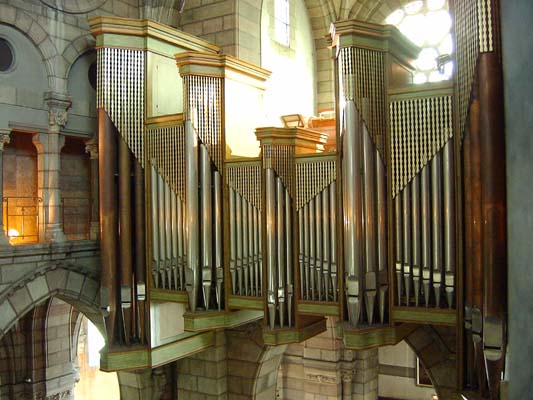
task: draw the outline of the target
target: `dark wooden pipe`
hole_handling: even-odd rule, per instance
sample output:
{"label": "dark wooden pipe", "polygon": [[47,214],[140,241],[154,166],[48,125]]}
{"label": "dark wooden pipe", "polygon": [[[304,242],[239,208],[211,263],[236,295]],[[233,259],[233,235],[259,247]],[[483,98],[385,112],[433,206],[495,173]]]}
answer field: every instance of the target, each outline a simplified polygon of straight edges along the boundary
{"label": "dark wooden pipe", "polygon": [[116,341],[116,335],[117,283],[116,279],[117,273],[117,211],[116,207],[117,194],[114,176],[116,169],[116,148],[117,130],[104,109],[98,109],[99,135],[98,145],[99,149],[99,202],[100,224],[100,239],[102,270],[101,275],[101,306],[104,313],[107,338],[107,345],[112,346]]}
{"label": "dark wooden pipe", "polygon": [[481,161],[482,236],[483,240],[482,257],[484,273],[484,352],[491,399],[499,398],[499,383],[505,357],[505,337],[507,290],[506,202],[505,147],[503,104],[503,87],[501,66],[496,52],[480,54],[478,65],[480,112],[480,139]]}

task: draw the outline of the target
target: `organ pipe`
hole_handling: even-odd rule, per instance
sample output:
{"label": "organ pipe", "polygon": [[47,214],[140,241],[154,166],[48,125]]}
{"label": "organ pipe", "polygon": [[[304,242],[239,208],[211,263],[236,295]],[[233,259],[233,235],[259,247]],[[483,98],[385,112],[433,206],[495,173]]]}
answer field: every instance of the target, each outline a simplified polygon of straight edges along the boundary
{"label": "organ pipe", "polygon": [[330,243],[330,218],[329,193],[328,188],[325,188],[320,195],[322,198],[322,229],[323,251],[322,249],[323,259],[322,268],[324,289],[325,301],[329,301],[329,296],[331,284],[331,276],[330,263],[331,255],[330,246],[334,246],[336,243]]}
{"label": "organ pipe", "polygon": [[411,253],[411,207],[410,184],[404,187],[402,194],[403,216],[403,269],[404,287],[406,299],[406,305],[409,305],[410,301],[410,297]]}
{"label": "organ pipe", "polygon": [[416,175],[411,182],[411,190],[412,200],[411,204],[412,208],[411,210],[412,220],[412,262],[413,286],[415,301],[415,306],[419,306],[420,280],[421,251],[420,212],[420,198],[419,175]]}
{"label": "organ pipe", "polygon": [[276,230],[275,232],[276,224],[275,218],[276,212],[276,185],[274,172],[271,168],[267,168],[265,172],[266,198],[266,233],[267,281],[267,304],[269,315],[270,328],[274,330],[276,314]]}
{"label": "organ pipe", "polygon": [[387,215],[386,204],[385,169],[379,154],[376,148],[376,154],[375,158],[376,162],[376,182],[377,188],[376,192],[377,196],[377,223],[378,259],[379,281],[380,288],[379,291],[379,306],[380,320],[383,325],[385,318],[386,293],[388,289],[387,258],[387,225],[386,227]]}
{"label": "organ pipe", "polygon": [[442,216],[441,218],[442,204],[441,177],[442,176],[441,165],[441,153],[437,153],[431,162],[431,186],[432,208],[432,216],[431,220],[432,224],[432,247],[433,269],[433,285],[436,304],[436,308],[440,306],[441,276],[443,264],[442,249]]}
{"label": "organ pipe", "polygon": [[443,201],[444,211],[444,242],[445,276],[445,290],[447,298],[448,307],[451,308],[453,303],[454,289],[455,257],[455,201],[454,178],[453,140],[449,140],[446,144],[443,151],[443,185],[444,197]]}
{"label": "organ pipe", "polygon": [[229,197],[230,229],[230,270],[232,289],[232,293],[236,295],[236,283],[237,285],[236,268],[237,261],[236,258],[236,249],[237,245],[236,240],[237,240],[236,233],[236,219],[237,221],[236,207],[235,202],[236,204],[235,196],[236,194],[233,188],[230,187],[229,192]]}
{"label": "organ pipe", "polygon": [[137,289],[136,287],[138,310],[138,336],[141,343],[145,343],[145,311],[146,289],[145,251],[145,210],[144,193],[145,189],[144,172],[138,160],[134,159],[134,178],[135,186],[134,185],[135,198],[135,274],[137,281]]}
{"label": "organ pipe", "polygon": [[337,200],[336,183],[335,181],[330,184],[329,190],[329,194],[331,210],[330,219],[330,226],[331,250],[331,277],[333,296],[333,301],[337,301],[337,289],[338,285],[337,276],[337,248],[336,231],[337,227],[336,220]]}
{"label": "organ pipe", "polygon": [[292,246],[292,235],[291,202],[289,192],[285,189],[285,228],[286,250],[286,286],[287,304],[288,322],[288,326],[291,327],[292,325],[292,315],[293,293],[293,269]]}
{"label": "organ pipe", "polygon": [[221,176],[219,172],[215,171],[213,176],[214,188],[214,222],[215,244],[216,290],[216,300],[218,308],[218,311],[221,311],[222,299],[223,275],[223,262],[222,255],[223,257],[222,240],[222,189]]}
{"label": "organ pipe", "polygon": [[285,293],[286,246],[286,239],[284,233],[284,226],[286,222],[284,216],[284,200],[285,200],[283,184],[280,177],[276,177],[276,182],[276,229],[277,237],[278,241],[277,246],[277,296],[279,311],[279,319],[280,325],[283,329],[284,323]]}
{"label": "organ pipe", "polygon": [[213,252],[212,241],[212,214],[211,169],[211,163],[208,151],[204,144],[200,144],[199,149],[201,177],[200,182],[201,202],[202,208],[201,213],[202,257],[201,255],[202,265],[202,286],[205,309],[209,309],[210,303],[210,296],[213,277],[212,276],[213,263],[212,256]]}
{"label": "organ pipe", "polygon": [[426,164],[420,172],[421,180],[421,248],[422,256],[421,254],[422,274],[424,297],[426,307],[429,307],[430,285],[432,264],[431,259],[431,231],[430,224],[431,220],[430,197],[430,191],[431,191],[429,179],[430,166]]}

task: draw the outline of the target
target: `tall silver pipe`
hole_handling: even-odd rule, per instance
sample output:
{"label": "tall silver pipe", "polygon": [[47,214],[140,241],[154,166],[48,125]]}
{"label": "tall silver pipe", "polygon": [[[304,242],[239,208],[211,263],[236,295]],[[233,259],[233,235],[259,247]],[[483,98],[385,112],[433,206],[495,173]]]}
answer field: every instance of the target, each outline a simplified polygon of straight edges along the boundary
{"label": "tall silver pipe", "polygon": [[378,245],[378,259],[379,281],[380,288],[379,291],[379,306],[380,320],[382,324],[385,322],[385,309],[388,286],[387,255],[387,205],[386,188],[385,184],[386,180],[385,172],[385,168],[377,149],[375,159],[376,163],[377,205],[377,228],[378,232],[377,237]]}
{"label": "tall silver pipe", "polygon": [[422,169],[420,173],[421,183],[420,181],[421,191],[421,256],[422,278],[425,304],[427,308],[429,305],[431,270],[432,263],[431,260],[431,219],[430,196],[431,191],[429,178],[430,166],[426,165]]}
{"label": "tall silver pipe", "polygon": [[290,328],[292,325],[292,315],[293,293],[293,261],[292,257],[293,253],[292,238],[291,199],[288,190],[285,190],[285,228],[286,250],[286,283],[287,303],[288,325]]}
{"label": "tall silver pipe", "polygon": [[403,231],[402,214],[402,197],[401,193],[398,193],[394,200],[395,210],[395,270],[397,285],[397,305],[401,305],[401,299],[403,280],[404,271],[403,270],[403,244],[402,235]]}
{"label": "tall silver pipe", "polygon": [[243,247],[242,258],[243,277],[244,285],[244,290],[243,295],[248,296],[249,294],[249,252],[248,243],[249,235],[248,224],[249,226],[248,214],[249,202],[242,196],[242,249]]}
{"label": "tall silver pipe", "polygon": [[186,281],[190,310],[195,313],[197,306],[197,298],[199,286],[199,256],[198,241],[199,237],[198,226],[198,177],[197,173],[198,165],[198,146],[196,133],[190,120],[185,122],[185,134],[186,188],[186,216],[187,258]]}
{"label": "tall silver pipe", "polygon": [[316,300],[316,272],[315,265],[316,261],[315,256],[315,200],[314,198],[309,201],[308,205],[309,211],[309,264],[310,284],[311,300]]}
{"label": "tall silver pipe", "polygon": [[209,309],[211,288],[213,279],[212,236],[213,223],[212,218],[212,195],[211,162],[207,148],[204,144],[200,144],[201,180],[200,187],[201,193],[202,215],[202,258],[202,287],[205,310]]}
{"label": "tall silver pipe", "polygon": [[276,285],[277,281],[276,272],[276,258],[277,256],[276,249],[276,185],[274,171],[270,168],[265,169],[266,201],[266,247],[267,285],[267,303],[269,314],[270,329],[274,329],[276,316]]}
{"label": "tall silver pipe", "polygon": [[152,221],[152,273],[155,287],[158,288],[161,286],[159,280],[160,276],[159,272],[160,268],[159,243],[159,214],[158,207],[159,209],[158,192],[158,179],[156,169],[152,164],[151,169],[151,173],[150,177],[151,185],[152,214],[151,213]]}
{"label": "tall silver pipe", "polygon": [[184,223],[184,205],[181,199],[178,196],[177,201],[177,226],[178,248],[179,269],[180,285],[179,290],[185,290],[185,270],[184,272],[185,265],[184,242],[184,231],[183,227]]}
{"label": "tall silver pipe", "polygon": [[411,274],[411,244],[412,246],[411,237],[411,198],[410,193],[411,185],[407,184],[404,188],[402,193],[403,215],[403,253],[404,275],[404,284],[406,299],[405,299],[407,307],[410,303]]}
{"label": "tall silver pipe", "polygon": [[253,233],[253,242],[254,264],[254,285],[255,291],[251,294],[255,296],[260,296],[260,292],[261,292],[260,288],[259,269],[259,239],[260,235],[259,224],[259,210],[255,207],[253,207],[253,224],[254,228]]}
{"label": "tall silver pipe", "polygon": [[315,258],[316,280],[317,292],[318,296],[317,300],[322,301],[322,250],[323,246],[322,237],[322,199],[319,193],[315,198],[315,217],[316,239],[316,254]]}
{"label": "tall silver pipe", "polygon": [[304,300],[304,288],[305,284],[304,279],[305,275],[304,270],[305,266],[304,265],[304,237],[303,214],[303,207],[298,212],[298,221],[299,243],[299,264],[300,286],[300,298]]}
{"label": "tall silver pipe", "polygon": [[221,311],[224,274],[223,267],[222,231],[222,209],[223,205],[222,198],[222,189],[221,176],[218,171],[214,171],[213,175],[214,191],[214,222],[215,244],[216,290],[216,299],[218,310]]}
{"label": "tall silver pipe", "polygon": [[453,304],[454,289],[455,257],[455,202],[454,179],[453,139],[449,139],[444,148],[443,159],[443,170],[444,208],[444,242],[445,264],[445,289],[449,309]]}
{"label": "tall silver pipe", "polygon": [[309,248],[309,203],[304,205],[303,210],[304,237],[304,263],[305,269],[304,267],[305,279],[305,299],[310,301],[310,271]]}
{"label": "tall silver pipe", "polygon": [[163,185],[164,194],[165,212],[164,220],[165,224],[165,238],[166,260],[166,270],[168,286],[168,289],[171,289],[172,285],[173,277],[172,252],[172,218],[171,191],[169,186],[161,177],[161,181]]}
{"label": "tall silver pipe", "polygon": [[443,269],[442,238],[442,218],[441,214],[442,210],[442,203],[441,180],[442,175],[441,170],[441,160],[442,156],[440,152],[438,152],[431,162],[432,201],[432,226],[433,230],[432,234],[433,266],[433,285],[436,303],[436,307],[440,307],[441,278]]}
{"label": "tall silver pipe", "polygon": [[236,194],[233,188],[229,187],[229,198],[230,240],[230,270],[232,289],[232,294],[236,294],[236,264],[237,266],[236,253],[237,242],[236,233],[236,222],[237,218],[236,209],[235,202],[236,204],[235,196]]}
{"label": "tall silver pipe", "polygon": [[362,191],[360,171],[361,164],[360,123],[360,117],[353,101],[348,100],[345,107],[345,128],[343,138],[343,204],[344,226],[344,244],[346,276],[347,312],[351,325],[357,326],[359,319],[361,306],[360,287],[361,247],[361,214],[362,208],[360,195]]}
{"label": "tall silver pipe", "polygon": [[242,257],[243,253],[242,244],[242,222],[243,218],[242,211],[242,199],[240,194],[236,192],[235,200],[236,206],[236,249],[237,253],[236,266],[237,278],[238,294],[243,296],[243,274]]}
{"label": "tall silver pipe", "polygon": [[337,247],[336,232],[337,226],[336,222],[337,210],[337,200],[336,183],[334,180],[330,185],[329,190],[330,206],[331,210],[330,215],[330,222],[331,262],[330,266],[331,274],[331,278],[333,297],[333,301],[336,302],[337,300],[338,277],[337,274]]}
{"label": "tall silver pipe", "polygon": [[364,222],[365,230],[364,234],[365,242],[365,267],[366,271],[365,278],[365,290],[366,308],[369,326],[373,323],[373,319],[377,289],[377,282],[376,247],[377,243],[376,236],[376,214],[375,210],[376,202],[375,196],[376,188],[375,170],[374,145],[366,127],[363,127],[363,146],[364,200]]}
{"label": "tall silver pipe", "polygon": [[322,252],[323,257],[322,268],[323,279],[324,289],[324,300],[329,302],[329,296],[331,284],[330,267],[330,217],[329,194],[329,189],[325,188],[320,195],[322,198],[322,237],[323,235],[322,241],[323,245]]}
{"label": "tall silver pipe", "polygon": [[167,239],[166,235],[165,212],[165,196],[164,183],[162,177],[157,173],[158,199],[159,202],[158,207],[159,241],[160,247],[159,251],[160,261],[160,269],[161,287],[166,288],[166,273],[168,266],[167,262],[166,245]]}
{"label": "tall silver pipe", "polygon": [[171,222],[171,249],[172,247],[171,256],[172,276],[174,289],[178,291],[178,242],[177,219],[177,196],[174,192],[170,190],[170,194]]}
{"label": "tall silver pipe", "polygon": [[412,226],[412,272],[413,286],[415,301],[415,306],[419,306],[420,280],[421,245],[420,226],[420,191],[419,182],[420,180],[419,175],[415,175],[411,183],[411,204]]}
{"label": "tall silver pipe", "polygon": [[248,217],[247,215],[248,223],[248,266],[247,268],[249,272],[249,279],[248,277],[250,290],[248,294],[254,296],[254,287],[253,283],[254,267],[253,269],[254,263],[253,240],[254,227],[253,220],[253,205],[250,203],[248,203]]}
{"label": "tall silver pipe", "polygon": [[284,229],[284,226],[286,222],[284,216],[285,209],[284,205],[285,197],[285,189],[280,177],[277,177],[276,182],[276,196],[277,194],[276,202],[277,208],[276,212],[277,220],[277,237],[278,241],[277,256],[277,282],[279,314],[279,319],[280,325],[283,329],[284,324],[285,304],[285,287],[286,253],[286,241]]}
{"label": "tall silver pipe", "polygon": [[263,220],[261,210],[257,210],[258,242],[258,253],[259,275],[259,296],[262,296],[263,290],[263,251],[262,234],[263,236],[262,226]]}

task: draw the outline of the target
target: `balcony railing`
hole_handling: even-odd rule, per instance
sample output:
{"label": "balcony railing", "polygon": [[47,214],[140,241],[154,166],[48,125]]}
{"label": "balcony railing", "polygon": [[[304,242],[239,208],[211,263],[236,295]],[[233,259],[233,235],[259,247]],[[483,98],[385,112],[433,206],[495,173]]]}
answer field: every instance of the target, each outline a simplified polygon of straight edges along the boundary
{"label": "balcony railing", "polygon": [[30,243],[35,243],[39,241],[39,208],[42,202],[42,198],[34,196],[18,197],[10,196],[3,198],[4,205],[3,210],[3,216],[4,226],[6,230],[6,235],[12,245]]}

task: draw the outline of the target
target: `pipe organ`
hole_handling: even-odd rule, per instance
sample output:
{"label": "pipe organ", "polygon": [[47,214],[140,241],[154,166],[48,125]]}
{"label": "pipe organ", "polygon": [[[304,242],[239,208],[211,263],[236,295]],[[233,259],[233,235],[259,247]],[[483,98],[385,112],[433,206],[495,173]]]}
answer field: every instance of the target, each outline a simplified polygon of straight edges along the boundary
{"label": "pipe organ", "polygon": [[[102,278],[101,299],[108,340],[105,369],[120,369],[120,353],[133,349],[146,353],[144,367],[185,356],[171,353],[185,343],[195,352],[212,344],[214,330],[262,319],[265,343],[274,345],[304,340],[324,330],[326,316],[339,318],[346,345],[354,350],[398,342],[419,323],[454,326],[462,347],[461,321],[464,303],[469,351],[465,362],[492,383],[503,353],[502,309],[489,297],[502,289],[485,278],[502,276],[502,270],[491,261],[505,253],[493,247],[501,236],[502,195],[490,182],[493,175],[502,177],[487,163],[498,159],[490,144],[499,140],[492,130],[502,122],[485,116],[498,107],[493,100],[501,88],[475,86],[475,69],[481,79],[498,73],[498,64],[486,42],[464,18],[456,21],[460,43],[479,42],[471,49],[488,55],[475,62],[471,53],[457,54],[458,87],[445,83],[412,85],[413,61],[419,50],[392,27],[354,21],[340,21],[331,26],[331,45],[335,70],[337,132],[335,144],[325,134],[305,127],[260,127],[262,120],[234,121],[239,112],[260,109],[268,71],[222,53],[218,47],[155,22],[94,18],[90,25],[97,40]],[[457,7],[467,8],[479,23],[488,20],[476,14],[491,8],[489,3],[476,10],[459,1]],[[164,318],[179,318],[181,326],[162,335]],[[500,232],[480,226],[481,218],[492,217]],[[483,380],[467,376],[469,386],[483,385]],[[241,150],[256,130],[249,154]],[[480,133],[481,127],[494,135],[484,139]],[[466,99],[473,81],[472,104]],[[496,217],[489,212],[492,206],[498,210]]]}

